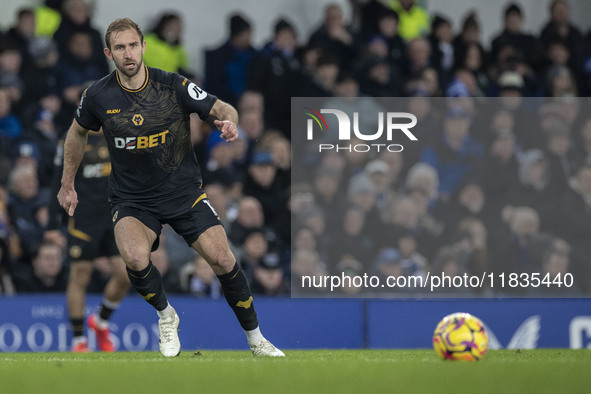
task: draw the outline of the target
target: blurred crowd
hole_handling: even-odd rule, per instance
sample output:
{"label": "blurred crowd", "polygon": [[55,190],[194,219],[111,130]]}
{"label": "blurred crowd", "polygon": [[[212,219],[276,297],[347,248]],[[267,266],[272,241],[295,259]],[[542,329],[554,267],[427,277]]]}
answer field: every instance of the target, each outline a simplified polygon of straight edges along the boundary
{"label": "blurred crowd", "polygon": [[[183,14],[171,13],[155,15],[155,25],[143,27],[148,49],[143,60],[149,66],[183,74],[238,109],[240,141],[225,145],[210,125],[195,118],[192,123],[192,142],[203,171],[207,195],[223,222],[233,248],[256,294],[288,295],[291,274],[374,271],[382,275],[434,271],[458,272],[511,271],[576,272],[576,287],[566,291],[591,293],[588,235],[591,231],[591,118],[587,118],[583,96],[591,94],[591,33],[582,32],[572,23],[568,0],[547,1],[548,19],[540,33],[523,31],[524,14],[518,3],[506,3],[498,35],[490,42],[482,42],[479,13],[470,11],[458,27],[443,15],[431,15],[413,0],[349,0],[350,19],[339,4],[327,5],[313,32],[304,37],[287,17],[278,16],[273,26],[255,26],[243,12],[227,16],[227,36],[223,45],[206,51],[203,74],[190,61],[183,39]],[[94,25],[91,8],[85,0],[47,0],[36,7],[19,9],[12,26],[0,35],[0,293],[65,291],[68,268],[65,250],[44,237],[59,176],[54,169],[55,149],[69,126],[83,90],[112,70],[103,53],[105,26]],[[313,175],[314,183],[291,182],[290,97],[406,97],[425,133],[423,148],[376,156],[340,153],[329,154],[314,162],[293,162]],[[162,273],[167,291],[219,298],[220,286],[206,263],[166,226],[160,247],[151,258]],[[476,98],[501,96],[507,104],[479,116],[478,107],[430,111],[428,97]],[[109,264],[98,261],[89,291],[101,291],[109,274]],[[269,41],[259,49],[251,43],[254,28],[269,30]],[[545,97],[558,100],[534,107],[523,105],[522,97]],[[297,213],[293,256],[291,250],[291,215]],[[347,247],[335,253],[331,236]]]}

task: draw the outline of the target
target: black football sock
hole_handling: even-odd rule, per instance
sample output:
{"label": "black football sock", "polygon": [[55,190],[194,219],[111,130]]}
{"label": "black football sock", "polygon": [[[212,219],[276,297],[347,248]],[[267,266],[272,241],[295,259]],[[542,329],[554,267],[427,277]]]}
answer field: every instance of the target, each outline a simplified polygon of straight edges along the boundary
{"label": "black football sock", "polygon": [[80,317],[82,318],[70,318],[71,327],[73,334],[73,338],[85,336],[84,335],[84,318]]}
{"label": "black football sock", "polygon": [[118,308],[119,304],[118,302],[112,302],[106,299],[104,299],[99,310],[99,317],[104,321],[108,321],[115,310]]}
{"label": "black football sock", "polygon": [[225,297],[228,303],[233,310],[241,325],[244,330],[252,330],[258,328],[258,321],[256,312],[253,305],[253,300],[246,276],[240,267],[237,262],[230,273],[218,275],[223,291]]}
{"label": "black football sock", "polygon": [[150,261],[147,267],[140,271],[135,271],[131,270],[127,267],[127,271],[131,284],[140,295],[158,311],[164,310],[168,305],[167,299],[162,282],[162,278],[160,272]]}

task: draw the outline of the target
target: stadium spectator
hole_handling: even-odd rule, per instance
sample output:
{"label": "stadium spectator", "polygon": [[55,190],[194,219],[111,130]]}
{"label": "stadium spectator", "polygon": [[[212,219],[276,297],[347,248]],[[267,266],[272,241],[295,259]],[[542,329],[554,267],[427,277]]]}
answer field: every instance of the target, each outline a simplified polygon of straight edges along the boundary
{"label": "stadium spectator", "polygon": [[418,192],[424,195],[430,208],[436,206],[439,195],[439,177],[436,169],[426,163],[418,162],[411,167],[408,172],[405,181],[405,188],[409,193]]}
{"label": "stadium spectator", "polygon": [[70,44],[72,36],[76,33],[84,33],[90,38],[90,59],[89,63],[98,69],[98,74],[102,76],[109,72],[109,68],[106,57],[103,52],[104,44],[100,33],[92,25],[90,8],[85,0],[63,0],[61,7],[61,22],[53,37],[58,46],[60,57],[67,56],[68,51],[71,51]]}
{"label": "stadium spectator", "polygon": [[216,299],[221,298],[221,287],[213,271],[205,259],[201,255],[196,254],[193,260],[184,265],[180,272],[180,284],[182,291],[193,296]]}
{"label": "stadium spectator", "polygon": [[[40,109],[36,116],[34,125],[25,131],[23,139],[26,143],[21,143],[18,147],[20,156],[27,153],[26,149],[29,149],[34,156],[37,162],[37,171],[41,188],[49,188],[53,179],[54,173],[54,163],[55,151],[61,132],[54,121],[54,115],[50,110]],[[27,148],[27,142],[31,147]]]}
{"label": "stadium spectator", "polygon": [[572,136],[573,138],[573,154],[575,163],[582,163],[588,160],[591,160],[591,118],[587,118],[581,124],[578,128],[578,133]]}
{"label": "stadium spectator", "polygon": [[229,226],[236,218],[238,211],[237,204],[228,197],[228,186],[219,181],[217,182],[214,181],[207,184],[204,189],[213,208],[215,209],[225,226]]}
{"label": "stadium spectator", "polygon": [[166,71],[180,73],[188,76],[189,68],[188,55],[182,43],[182,39],[183,25],[181,15],[174,13],[165,13],[160,16],[156,25],[151,32],[145,35],[145,40],[148,48],[144,56],[144,61],[147,66],[162,69]]}
{"label": "stadium spectator", "polygon": [[218,97],[234,106],[238,103],[239,98],[246,89],[247,76],[248,68],[256,52],[251,43],[251,38],[252,32],[251,23],[244,18],[241,14],[233,14],[229,19],[229,37],[223,45],[215,49],[206,51],[205,58],[205,89],[211,91],[215,91]]}
{"label": "stadium spectator", "polygon": [[310,283],[312,286],[302,286],[302,291],[308,294],[321,294],[325,292],[325,288],[320,285],[322,278],[328,274],[325,262],[323,262],[317,252],[315,251],[305,249],[303,250],[297,250],[292,257],[291,271],[292,273],[292,282],[297,283],[303,283],[303,280],[306,279],[306,284]]}
{"label": "stadium spectator", "polygon": [[15,285],[17,292],[23,293],[36,292],[34,293],[59,292],[65,292],[67,283],[67,270],[63,263],[63,251],[58,245],[51,243],[41,243],[33,256],[32,264],[21,264],[15,269],[14,278]]}
{"label": "stadium spectator", "polygon": [[577,96],[577,85],[573,74],[567,67],[559,66],[553,66],[548,71],[546,76],[547,80],[546,84],[547,88],[547,95],[550,97],[572,97]]}
{"label": "stadium spectator", "polygon": [[550,4],[550,19],[543,28],[540,34],[540,40],[543,47],[545,48],[556,39],[560,39],[564,40],[565,44],[568,48],[576,64],[579,64],[582,58],[582,51],[585,49],[583,37],[579,29],[572,24],[570,13],[570,8],[568,0],[553,0]]}
{"label": "stadium spectator", "polygon": [[385,161],[378,159],[374,159],[365,165],[364,173],[370,181],[373,187],[376,208],[383,213],[395,197],[395,193],[393,191],[392,183],[393,179],[390,174],[390,166]]}
{"label": "stadium spectator", "polygon": [[519,165],[517,160],[515,135],[509,128],[496,128],[493,131],[492,141],[488,144],[488,151],[482,165],[482,177],[485,196],[491,204],[491,208],[493,212],[500,212],[501,208],[507,203],[507,194],[512,190],[518,187],[519,182],[518,175],[518,171]]}
{"label": "stadium spectator", "polygon": [[496,61],[501,48],[508,45],[518,50],[519,52],[531,66],[536,66],[540,60],[539,55],[541,49],[539,42],[536,37],[523,31],[523,24],[524,18],[522,9],[517,3],[511,3],[504,9],[503,27],[503,31],[492,40],[491,45],[491,58]]}
{"label": "stadium spectator", "polygon": [[[269,152],[265,151],[255,153],[252,163],[248,166],[248,174],[244,182],[244,195],[254,197],[261,202],[264,214],[265,224],[273,229],[278,234],[286,234],[282,229],[286,227],[286,217],[289,215],[287,209],[287,196],[285,191],[281,189],[276,177],[277,169]],[[287,238],[281,241],[287,242]]]}
{"label": "stadium spectator", "polygon": [[[350,1],[349,3],[352,9],[352,14],[350,26],[360,37],[362,40],[368,38],[377,33],[379,28],[378,26],[380,18],[386,13],[393,11],[386,7],[382,1],[378,0],[367,0],[365,1]],[[397,16],[395,20],[399,20]]]}
{"label": "stadium spectator", "polygon": [[[340,197],[339,191],[340,187],[341,175],[339,171],[325,166],[320,166],[316,171],[313,180],[313,190],[315,202],[322,211],[327,212],[340,212],[344,211],[346,204]],[[333,234],[339,226],[339,222],[338,215],[328,215],[326,218],[326,231]]]}
{"label": "stadium spectator", "polygon": [[538,214],[534,209],[524,206],[503,209],[503,218],[507,224],[509,231],[498,234],[492,242],[491,255],[492,269],[496,272],[514,273],[531,272],[538,272],[541,263],[535,257],[533,253],[535,249],[532,245],[535,244],[534,240],[539,236],[540,222],[540,218]]}
{"label": "stadium spectator", "polygon": [[413,0],[394,0],[390,2],[392,8],[399,16],[399,33],[402,38],[408,42],[420,36],[426,36],[429,32],[429,21],[430,17],[427,11]]}
{"label": "stadium spectator", "polygon": [[239,263],[250,283],[253,281],[253,277],[254,267],[260,264],[260,263],[266,256],[269,250],[269,246],[265,236],[264,231],[260,228],[250,228],[248,231],[239,252]]}
{"label": "stadium spectator", "polygon": [[561,191],[568,189],[568,183],[573,174],[573,165],[570,153],[571,147],[571,138],[570,131],[564,122],[558,122],[550,124],[548,128],[543,129],[546,146],[544,150],[548,161],[549,171],[549,176],[554,187],[559,195]]}
{"label": "stadium spectator", "polygon": [[[364,171],[351,178],[348,184],[347,195],[349,203],[363,210],[363,211],[366,216],[366,223],[364,230],[370,233],[375,234],[379,233],[382,227],[382,218],[383,214],[377,204],[377,192],[376,187],[366,172]],[[381,179],[381,183],[384,183],[385,176],[380,175],[376,177]],[[382,170],[386,169],[382,165]],[[373,172],[374,168],[370,168]],[[386,205],[385,206],[381,209],[385,209]]]}
{"label": "stadium spectator", "polygon": [[311,35],[308,44],[309,46],[321,48],[326,53],[334,54],[338,60],[338,65],[341,69],[348,70],[351,64],[350,59],[354,59],[357,54],[357,38],[352,30],[346,26],[341,6],[337,4],[333,3],[326,6],[322,25],[315,30]]}
{"label": "stadium spectator", "polygon": [[473,43],[480,44],[480,36],[481,30],[476,11],[472,10],[464,17],[460,33],[456,36],[453,42],[454,50],[459,52],[463,50],[466,45]]}
{"label": "stadium spectator", "polygon": [[481,96],[482,92],[478,91],[478,87],[477,82],[473,73],[469,70],[461,68],[459,68],[454,71],[450,84],[447,86],[446,93],[445,91],[447,97],[472,97]]}
{"label": "stadium spectator", "polygon": [[428,40],[419,36],[418,38],[413,39],[407,44],[408,50],[409,64],[407,72],[409,78],[415,78],[420,77],[423,71],[431,67],[430,62],[432,49]]}
{"label": "stadium spectator", "polygon": [[228,144],[214,131],[209,133],[207,137],[207,161],[204,166],[203,176],[205,181],[209,183],[210,181],[226,179],[231,176],[236,170],[234,163],[235,160],[233,147]]}
{"label": "stadium spectator", "polygon": [[438,73],[440,84],[445,86],[450,82],[452,75],[452,69],[454,65],[455,54],[454,53],[454,48],[452,44],[453,36],[452,24],[450,20],[440,15],[435,15],[431,22],[431,32],[428,37],[432,49],[430,63]]}
{"label": "stadium spectator", "polygon": [[341,275],[344,279],[341,285],[340,292],[346,296],[350,296],[354,297],[365,290],[362,286],[356,286],[354,280],[355,277],[363,276],[367,271],[361,262],[350,256],[343,256],[343,259],[337,263],[333,273]]}
{"label": "stadium spectator", "polygon": [[34,11],[35,12],[36,28],[35,32],[36,36],[51,38],[60,25],[62,17],[60,12],[63,0],[45,0],[35,8]]}
{"label": "stadium spectator", "polygon": [[470,129],[472,121],[470,115],[466,110],[459,107],[452,107],[448,111],[446,116],[443,121],[443,131],[441,139],[434,142],[432,146],[425,147],[422,153],[422,161],[437,169],[439,180],[439,192],[442,198],[447,198],[452,195],[466,174],[475,170],[483,154],[483,146],[474,141],[470,134]]}
{"label": "stadium spectator", "polygon": [[376,257],[373,267],[372,271],[377,274],[385,281],[387,277],[397,277],[403,275],[404,271],[401,262],[402,258],[399,252],[395,248],[389,247],[384,247],[379,250]]}
{"label": "stadium spectator", "polygon": [[237,247],[243,244],[246,237],[251,230],[257,228],[264,228],[265,232],[265,236],[268,243],[273,244],[278,243],[278,235],[271,227],[265,227],[265,220],[263,210],[260,201],[253,197],[245,196],[238,202],[238,213],[235,221],[231,225],[228,233],[228,237],[232,244]]}
{"label": "stadium spectator", "polygon": [[24,85],[24,89],[22,101],[23,115],[26,118],[32,117],[30,112],[35,110],[39,103],[40,98],[50,96],[57,96],[58,92],[58,74],[56,66],[59,59],[59,54],[57,50],[57,46],[51,38],[43,37],[38,37],[31,42],[30,49],[32,54],[30,62],[24,63],[21,75]]}
{"label": "stadium spectator", "polygon": [[264,113],[253,110],[250,111],[241,112],[238,126],[242,139],[245,140],[245,151],[242,158],[235,157],[240,164],[243,170],[247,170],[247,166],[252,162],[258,142],[262,138],[265,131],[264,118],[263,120]]}
{"label": "stadium spectator", "polygon": [[276,178],[280,186],[279,186],[281,190],[285,190],[290,186],[291,176],[291,145],[289,139],[284,136],[284,134],[276,130],[267,129],[264,133],[263,138],[259,141],[257,145],[260,150],[267,151],[271,154],[271,157],[276,168]]}
{"label": "stadium spectator", "polygon": [[467,264],[470,275],[480,276],[484,273],[491,269],[490,264],[488,234],[488,230],[483,221],[480,220],[474,217],[466,217],[459,222],[457,228],[457,236],[466,235],[469,242],[467,246],[468,256]]}
{"label": "stadium spectator", "polygon": [[590,244],[588,241],[588,235],[591,230],[591,164],[587,159],[577,170],[569,183],[569,188],[565,190],[559,205],[560,218],[559,231],[572,244],[573,250],[573,271],[581,281],[581,287],[588,293],[591,289],[591,267],[588,263],[588,257],[591,252]]}
{"label": "stadium spectator", "polygon": [[560,190],[554,185],[555,180],[550,179],[550,171],[547,157],[542,150],[529,150],[520,155],[519,160],[519,186],[509,192],[507,196],[507,204],[513,206],[528,206],[534,209],[538,216],[541,228],[550,233],[554,225],[557,217],[555,208],[558,201]]}
{"label": "stadium spectator", "polygon": [[37,174],[35,168],[28,164],[17,165],[11,172],[9,179],[10,197],[8,205],[8,213],[13,227],[18,238],[19,248],[19,254],[15,256],[19,261],[28,264],[36,253],[42,241],[43,231],[48,222],[49,216],[48,208],[49,198],[49,194],[47,190],[43,191],[39,191],[39,184]]}
{"label": "stadium spectator", "polygon": [[237,108],[240,115],[245,114],[251,112],[255,112],[260,114],[264,114],[264,96],[260,92],[252,90],[246,90],[240,97]]}
{"label": "stadium spectator", "polygon": [[103,77],[104,74],[96,63],[93,57],[93,44],[91,35],[87,32],[74,32],[69,38],[67,44],[67,48],[61,50],[60,58],[57,65],[58,73],[58,88],[65,102],[72,107],[77,107],[79,103],[82,92],[95,81]]}
{"label": "stadium spectator", "polygon": [[[294,231],[293,246],[293,251],[304,250],[310,250],[317,251],[317,244],[314,232],[309,228],[305,226],[301,226],[296,230]],[[322,259],[326,261],[327,259],[327,255],[321,255]]]}
{"label": "stadium spectator", "polygon": [[7,207],[8,205],[8,194],[1,182],[0,185],[0,294],[14,294],[15,290],[10,273],[12,258],[10,247],[13,236],[8,215]]}
{"label": "stadium spectator", "polygon": [[298,90],[298,95],[302,97],[328,97],[333,96],[336,83],[340,70],[339,61],[337,57],[329,53],[319,56],[314,67],[311,71],[311,73],[304,73],[303,76],[301,85]]}
{"label": "stadium spectator", "polygon": [[375,257],[378,241],[375,236],[377,233],[372,231],[372,223],[368,220],[368,216],[364,210],[354,205],[350,205],[342,215],[341,225],[337,236],[333,237],[333,243],[331,246],[331,256],[329,266],[333,268],[345,255],[349,255],[360,261],[372,261]]}
{"label": "stadium spectator", "polygon": [[173,293],[177,293],[181,292],[180,283],[179,284],[180,278],[179,273],[176,267],[170,264],[170,263],[166,249],[163,245],[167,234],[163,234],[162,239],[162,243],[158,249],[151,253],[151,260],[154,265],[161,272],[163,285],[167,292]]}
{"label": "stadium spectator", "polygon": [[418,240],[416,235],[412,230],[400,229],[398,232],[393,234],[393,245],[400,254],[402,267],[407,275],[417,275],[424,278],[429,268],[427,258],[419,253]]}
{"label": "stadium spectator", "polygon": [[301,66],[299,59],[295,56],[298,45],[298,39],[295,29],[291,23],[284,19],[280,19],[274,26],[274,35],[273,40],[266,44],[262,50],[253,59],[249,67],[247,86],[249,90],[253,90],[259,92],[265,97],[264,106],[265,125],[269,128],[278,129],[288,137],[290,136],[290,123],[291,103],[290,99],[297,91]]}
{"label": "stadium spectator", "polygon": [[[564,278],[566,274],[570,274],[577,278],[581,277],[579,273],[572,273],[573,268],[570,256],[567,252],[555,247],[549,247],[542,257],[540,277],[545,279],[547,275],[551,282],[558,278]],[[579,284],[573,280],[573,286],[551,286],[547,288],[531,287],[529,291],[530,295],[549,297],[560,297],[575,296],[579,294],[580,288]]]}
{"label": "stadium spectator", "polygon": [[16,24],[10,28],[3,38],[18,49],[25,64],[29,62],[34,53],[30,51],[30,45],[35,35],[35,14],[33,8],[21,8],[18,12]]}
{"label": "stadium spectator", "polygon": [[397,13],[391,9],[385,9],[378,17],[377,26],[379,30],[375,33],[386,41],[388,48],[388,55],[387,57],[394,72],[401,75],[407,72],[408,66],[408,56],[406,44],[402,37],[399,34],[399,18]]}
{"label": "stadium spectator", "polygon": [[485,95],[489,88],[490,81],[486,71],[488,66],[487,61],[486,54],[481,44],[477,43],[469,43],[456,53],[454,51],[455,59],[454,67],[460,69],[464,69],[471,72],[476,83],[477,91],[479,96]]}
{"label": "stadium spectator", "polygon": [[[379,234],[380,243],[385,246],[392,246],[394,242],[398,239],[399,235],[405,232],[411,232],[416,239],[418,252],[430,259],[440,242],[442,233],[444,226],[440,219],[436,218],[429,212],[427,195],[421,188],[417,187],[408,191],[406,195],[402,195],[390,205],[387,213],[386,224],[384,228]],[[426,175],[431,171],[426,171]]]}
{"label": "stadium spectator", "polygon": [[441,211],[435,214],[444,221],[446,230],[446,236],[449,237],[453,235],[462,219],[468,217],[472,217],[480,220],[492,226],[496,225],[497,218],[500,218],[500,211],[492,211],[480,180],[480,176],[476,174],[470,174],[464,179],[451,199],[440,207]]}
{"label": "stadium spectator", "polygon": [[[468,273],[468,254],[467,250],[468,241],[465,238],[458,240],[458,243],[447,246],[440,249],[433,261],[432,272],[439,274],[445,273],[446,276],[454,277],[455,276],[462,276]],[[458,293],[458,294],[470,292],[472,290],[464,286],[456,288],[452,287],[441,288],[443,293]]]}
{"label": "stadium spectator", "polygon": [[251,276],[253,293],[257,294],[272,295],[286,294],[287,289],[284,279],[284,269],[279,254],[275,250],[270,250],[263,231],[260,229],[254,229],[246,238],[241,255],[241,265]]}
{"label": "stadium spectator", "polygon": [[21,122],[17,116],[12,112],[12,101],[9,90],[5,88],[0,88],[0,158],[8,158],[16,142],[22,136],[22,129]]}
{"label": "stadium spectator", "polygon": [[[363,66],[362,72],[359,78],[360,82],[359,88],[362,94],[372,97],[396,97],[401,95],[402,89],[402,81],[401,76],[397,74],[392,68],[389,61],[384,57],[370,57]],[[383,43],[384,53],[387,49],[386,44]]]}
{"label": "stadium spectator", "polygon": [[15,113],[19,113],[22,99],[24,86],[21,75],[23,60],[20,53],[17,48],[10,45],[0,46],[0,87],[7,90],[14,107]]}

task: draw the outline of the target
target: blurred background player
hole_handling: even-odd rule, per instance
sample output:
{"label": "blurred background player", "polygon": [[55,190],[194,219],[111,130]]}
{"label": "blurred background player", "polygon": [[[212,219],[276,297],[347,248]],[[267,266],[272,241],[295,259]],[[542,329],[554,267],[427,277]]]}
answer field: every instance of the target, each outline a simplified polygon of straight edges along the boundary
{"label": "blurred background player", "polygon": [[[130,284],[125,268],[125,264],[120,256],[116,245],[111,221],[110,208],[107,200],[108,178],[111,171],[110,157],[102,131],[98,133],[89,133],[85,154],[76,177],[75,183],[80,196],[80,202],[74,216],[67,219],[67,246],[70,259],[70,271],[67,289],[67,303],[73,335],[72,352],[90,352],[87,339],[84,333],[85,297],[96,259],[103,257],[109,258],[111,269],[111,276],[104,288],[104,297],[98,313],[90,315],[87,320],[88,327],[96,334],[98,349],[107,352],[114,352],[115,348],[109,336],[110,332],[108,322],[112,314],[118,307],[121,300],[128,292]],[[65,239],[59,228],[59,218],[64,218],[65,212],[60,209],[56,199],[52,206],[51,220],[44,238],[66,248]],[[56,186],[58,189],[61,176],[63,159],[63,145],[60,143],[57,150],[55,164],[60,167],[56,174]]]}

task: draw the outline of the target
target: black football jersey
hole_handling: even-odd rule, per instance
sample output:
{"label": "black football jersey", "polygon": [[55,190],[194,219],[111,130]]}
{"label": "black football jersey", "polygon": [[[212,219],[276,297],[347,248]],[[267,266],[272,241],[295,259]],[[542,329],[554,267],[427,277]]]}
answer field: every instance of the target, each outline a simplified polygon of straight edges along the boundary
{"label": "black football jersey", "polygon": [[[76,212],[79,213],[81,209],[86,211],[91,210],[98,212],[106,211],[106,215],[109,215],[110,210],[107,200],[107,194],[109,186],[109,178],[111,171],[111,164],[107,144],[102,132],[100,133],[90,132],[88,138],[84,155],[75,178],[74,184],[79,198],[79,204]],[[60,140],[58,144],[54,158],[54,164],[56,169],[52,187],[52,194],[53,198],[50,204],[50,221],[48,227],[49,230],[57,229],[64,221],[66,213],[59,205],[57,198],[57,194],[61,184],[61,179],[63,168],[63,152],[64,140]]]}
{"label": "black football jersey", "polygon": [[148,202],[162,201],[176,196],[186,190],[189,185],[201,186],[202,180],[201,172],[191,144],[189,121],[190,113],[196,113],[205,120],[217,98],[205,92],[192,82],[176,73],[170,73],[154,68],[146,67],[146,81],[138,90],[127,89],[121,84],[116,71],[96,82],[84,92],[75,116],[78,123],[83,127],[90,130],[98,130],[102,127],[110,154],[112,166],[109,199],[113,204],[121,201]]}

